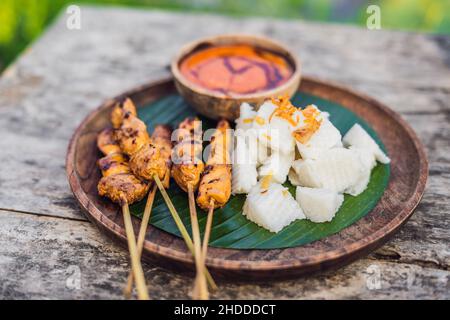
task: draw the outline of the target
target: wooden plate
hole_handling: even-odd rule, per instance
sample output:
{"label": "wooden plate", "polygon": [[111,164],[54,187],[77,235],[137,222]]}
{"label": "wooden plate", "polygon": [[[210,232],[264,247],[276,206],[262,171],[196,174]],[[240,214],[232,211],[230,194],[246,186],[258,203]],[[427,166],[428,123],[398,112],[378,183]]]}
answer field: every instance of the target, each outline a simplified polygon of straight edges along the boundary
{"label": "wooden plate", "polygon": [[[423,194],[428,174],[428,165],[424,149],[414,132],[400,116],[384,105],[371,98],[343,87],[309,77],[303,77],[299,90],[343,105],[370,124],[383,142],[392,160],[390,182],[382,198],[373,210],[363,218],[336,234],[315,242],[297,247],[282,249],[260,250],[245,250],[210,248],[208,252],[207,265],[216,277],[241,280],[287,278],[310,272],[342,266],[370,252],[383,244],[412,214]],[[98,196],[96,187],[101,174],[95,164],[100,155],[96,147],[96,137],[98,132],[109,124],[109,114],[115,100],[129,95],[139,107],[165,96],[176,92],[172,79],[165,79],[131,90],[114,99],[107,101],[87,117],[76,130],[70,142],[66,160],[66,169],[71,188],[77,200],[89,219],[107,234],[126,247],[126,240],[120,208]],[[149,225],[144,248],[144,259],[174,270],[192,272],[194,268],[193,260],[181,239]],[[133,218],[136,234],[139,227],[139,219]]]}

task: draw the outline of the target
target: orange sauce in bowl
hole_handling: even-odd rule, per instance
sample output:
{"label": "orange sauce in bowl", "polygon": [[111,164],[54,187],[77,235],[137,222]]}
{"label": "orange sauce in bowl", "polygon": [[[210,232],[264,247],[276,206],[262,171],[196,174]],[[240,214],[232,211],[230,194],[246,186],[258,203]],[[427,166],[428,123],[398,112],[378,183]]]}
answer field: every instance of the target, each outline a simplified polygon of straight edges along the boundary
{"label": "orange sauce in bowl", "polygon": [[292,75],[294,71],[292,65],[282,56],[274,52],[264,49],[242,44],[235,45],[221,45],[209,47],[192,53],[181,61],[180,68],[181,74],[189,81],[206,89],[222,93],[229,96],[236,94],[240,95],[261,92],[276,88],[286,82]]}

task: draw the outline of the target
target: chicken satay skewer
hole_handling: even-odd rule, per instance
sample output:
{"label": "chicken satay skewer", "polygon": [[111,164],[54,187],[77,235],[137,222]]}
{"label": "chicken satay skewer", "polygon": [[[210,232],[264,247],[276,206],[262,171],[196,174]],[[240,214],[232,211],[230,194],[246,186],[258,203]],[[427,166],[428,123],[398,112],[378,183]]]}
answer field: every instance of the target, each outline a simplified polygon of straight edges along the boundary
{"label": "chicken satay skewer", "polygon": [[[114,129],[118,130],[122,125],[125,116],[137,116],[137,111],[135,106],[131,99],[127,98],[122,101],[116,104],[111,113],[111,122]],[[142,252],[143,244],[145,238],[145,234],[150,216],[153,203],[156,191],[156,185],[152,185],[151,190],[147,198],[146,203],[137,242],[137,246],[136,244],[139,260],[140,260]],[[134,273],[132,269],[127,280],[127,284],[124,290],[124,294],[126,298],[130,298],[131,295],[134,277]],[[118,146],[119,150],[121,148]]]}
{"label": "chicken satay skewer", "polygon": [[194,288],[192,295],[194,299],[200,299],[204,300],[209,299],[209,295],[204,271],[205,269],[202,263],[201,250],[201,239],[197,213],[195,203],[194,189],[197,188],[204,165],[201,160],[202,146],[202,134],[200,126],[201,124],[199,120],[195,118],[186,118],[179,126],[176,137],[177,143],[175,147],[174,158],[175,163],[172,169],[172,175],[179,186],[188,193],[189,205],[194,248],[194,254],[196,269],[196,275]]}
{"label": "chicken satay skewer", "polygon": [[[124,102],[122,110],[118,109],[119,119],[116,123],[122,121],[118,130],[116,130],[116,138],[123,152],[130,157],[130,166],[133,173],[141,179],[148,181],[154,180],[165,200],[170,212],[182,235],[190,251],[193,252],[193,246],[192,241],[170,199],[162,184],[160,179],[164,178],[167,167],[166,163],[160,156],[159,148],[152,143],[147,131],[146,125],[139,119],[135,116],[135,112],[126,109]],[[209,272],[205,271],[206,276],[212,288],[217,288]],[[127,99],[128,103],[132,104],[131,100]]]}
{"label": "chicken satay skewer", "polygon": [[139,299],[145,300],[149,299],[147,288],[143,271],[137,251],[136,240],[132,224],[128,205],[143,198],[148,190],[148,185],[143,183],[130,173],[129,164],[121,152],[120,148],[115,142],[112,135],[112,130],[106,129],[100,133],[97,140],[97,144],[99,148],[105,155],[98,163],[103,176],[98,185],[98,190],[100,195],[109,197],[112,201],[121,204],[130,256],[132,270],[134,274]]}
{"label": "chicken satay skewer", "polygon": [[[163,182],[164,188],[168,188],[170,179],[171,155],[172,148],[171,135],[171,130],[168,126],[161,125],[156,126],[152,135],[152,138],[155,144],[159,146],[161,151],[161,155],[166,161],[168,165],[168,169],[164,177]],[[153,184],[147,200],[142,219],[137,242],[137,248],[139,257],[141,257],[147,229],[149,222],[154,199],[158,185]],[[133,272],[130,272],[124,292],[125,297],[128,298],[131,296],[132,288],[134,279]]]}
{"label": "chicken satay skewer", "polygon": [[231,176],[230,153],[231,133],[229,124],[226,120],[222,120],[218,123],[216,132],[211,136],[210,150],[210,154],[207,161],[207,165],[200,182],[197,200],[197,204],[203,209],[208,211],[202,248],[202,255],[203,263],[206,263],[206,259],[209,240],[212,224],[214,210],[225,205],[229,200],[231,193]]}

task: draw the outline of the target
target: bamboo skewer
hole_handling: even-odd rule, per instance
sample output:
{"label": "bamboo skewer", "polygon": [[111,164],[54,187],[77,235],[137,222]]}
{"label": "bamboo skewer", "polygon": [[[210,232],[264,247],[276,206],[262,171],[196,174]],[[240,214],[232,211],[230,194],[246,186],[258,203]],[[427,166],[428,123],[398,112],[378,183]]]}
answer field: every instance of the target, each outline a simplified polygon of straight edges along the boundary
{"label": "bamboo skewer", "polygon": [[[162,169],[163,164],[159,162],[171,152],[172,147],[170,142],[166,145],[165,141],[169,141],[167,133],[170,129],[160,128],[156,136],[161,139],[163,154],[161,158],[157,148],[152,144],[145,125],[137,116],[136,108],[131,100],[127,100],[116,106],[111,115],[111,120],[114,128],[119,129],[114,134],[114,139],[119,141],[118,145],[126,155],[130,156],[130,165],[132,173],[140,178],[148,181],[152,180],[156,183],[148,197],[139,233],[139,241],[136,245],[128,204],[123,207],[124,220],[131,259],[132,273],[128,278],[124,293],[126,297],[131,296],[133,277],[135,281],[139,299],[148,299],[148,294],[140,260],[142,253],[146,230],[149,220],[157,186],[164,199],[175,222],[196,262],[197,272],[196,280],[199,290],[193,289],[200,299],[209,299],[207,283],[214,289],[218,288],[203,263],[201,239],[192,185],[189,185],[189,202],[192,226],[193,242],[165,189],[159,177],[160,173],[157,169]],[[186,125],[190,127],[192,119],[186,119]],[[169,164],[169,159],[165,159],[165,164]],[[170,179],[166,171],[165,178]],[[137,138],[140,143],[136,143]]]}
{"label": "bamboo skewer", "polygon": [[193,239],[194,243],[195,261],[197,272],[194,285],[193,296],[194,299],[207,300],[209,299],[209,295],[206,280],[204,273],[204,260],[202,256],[201,240],[199,228],[198,219],[195,203],[194,193],[191,185],[189,183],[188,188],[188,193],[190,214],[191,220]]}
{"label": "bamboo skewer", "polygon": [[209,300],[209,294],[205,276],[205,267],[203,263],[201,238],[194,192],[196,190],[202,174],[204,170],[204,164],[201,160],[201,155],[203,147],[201,124],[197,118],[188,117],[178,125],[179,130],[175,135],[175,148],[173,154],[176,160],[172,169],[174,178],[177,183],[184,191],[188,193],[189,208],[193,242],[194,258],[196,270],[196,275],[193,289],[190,296],[194,299]]}
{"label": "bamboo skewer", "polygon": [[[185,226],[176,210],[159,178],[155,176],[155,181],[165,201],[174,220],[191,254],[195,257],[195,253],[194,246],[193,242]],[[217,290],[217,286],[214,280],[207,269],[204,268],[205,277],[209,285],[212,290]]]}
{"label": "bamboo skewer", "polygon": [[[157,187],[154,183],[148,196],[141,223],[137,241],[137,250],[139,259],[141,259],[144,241],[145,241],[145,237],[149,221],[154,200],[157,188]],[[127,299],[131,298],[132,288],[133,288],[134,276],[133,271],[131,271],[128,277],[126,286],[124,290],[124,294]]]}
{"label": "bamboo skewer", "polygon": [[207,219],[203,241],[202,252],[203,265],[205,265],[206,261],[208,246],[211,230],[213,217],[214,209],[214,199],[212,199],[211,202],[210,207],[208,211]]}
{"label": "bamboo skewer", "polygon": [[[144,196],[147,191],[147,185],[141,183],[135,176],[130,173],[128,161],[125,158],[113,136],[113,132],[109,129],[105,129],[97,136],[97,145],[100,150],[105,156],[98,161],[98,165],[102,173],[102,177],[97,186],[99,195],[109,197],[112,201],[120,204],[122,208],[124,223],[131,263],[131,269],[136,280],[138,296],[139,300],[148,300],[149,296],[143,271],[140,261],[134,232],[129,209],[129,204]],[[123,187],[125,184],[128,188]]]}
{"label": "bamboo skewer", "polygon": [[228,135],[229,123],[225,120],[220,120],[217,125],[217,129],[211,138],[211,149],[206,168],[202,175],[198,189],[199,190],[197,200],[198,205],[203,209],[208,211],[202,247],[202,265],[206,266],[206,260],[210,235],[211,233],[213,217],[215,208],[224,206],[229,199],[231,190],[231,171],[228,165],[229,155],[228,146],[229,148],[229,139]]}
{"label": "bamboo skewer", "polygon": [[140,258],[137,249],[135,236],[132,224],[131,217],[128,204],[122,206],[123,215],[128,244],[131,262],[131,266],[136,282],[137,293],[140,300],[149,300],[148,292],[143,271],[140,261]]}

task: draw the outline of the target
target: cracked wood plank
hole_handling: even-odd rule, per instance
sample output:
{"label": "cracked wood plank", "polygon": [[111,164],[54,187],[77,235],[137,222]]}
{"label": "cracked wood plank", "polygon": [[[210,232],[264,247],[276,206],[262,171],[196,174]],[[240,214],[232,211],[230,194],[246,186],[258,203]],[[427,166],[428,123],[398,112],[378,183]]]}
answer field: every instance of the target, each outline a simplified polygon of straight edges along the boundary
{"label": "cracked wood plank", "polygon": [[[390,242],[371,256],[352,265],[363,266],[379,261],[384,272],[395,274],[396,268],[444,272],[449,270],[449,217],[450,157],[447,150],[450,137],[450,37],[397,32],[376,31],[372,32],[354,27],[254,18],[240,20],[218,16],[177,14],[157,11],[148,12],[144,11],[82,7],[83,25],[80,31],[67,31],[63,15],[0,79],[0,143],[2,166],[0,177],[0,208],[45,215],[41,218],[30,215],[0,211],[0,216],[13,214],[26,222],[57,216],[78,220],[85,220],[74,200],[68,186],[64,170],[64,158],[69,138],[77,125],[88,113],[105,99],[132,87],[169,74],[166,67],[178,48],[186,42],[202,36],[244,30],[249,33],[264,34],[288,44],[302,58],[304,73],[346,84],[375,97],[402,114],[415,130],[427,148],[430,165],[430,174],[427,191],[422,202],[411,219]],[[70,297],[107,297],[101,286],[113,286],[113,298],[121,296],[116,279],[106,283],[111,275],[104,266],[104,283],[89,288],[92,292],[78,292]],[[37,289],[23,281],[11,268],[7,288],[18,288],[14,294],[29,296]],[[106,242],[93,227],[85,227],[85,222],[55,219],[61,223],[79,225],[82,230],[101,243]],[[239,296],[244,298],[271,295],[260,288],[255,293],[245,292],[247,286],[229,292],[227,297]],[[355,270],[345,268],[332,275],[314,277],[315,281],[332,279],[344,281],[338,288],[345,288],[344,276]],[[112,249],[103,254],[127,263],[125,251],[108,244]],[[413,288],[408,297],[434,297],[430,291]],[[294,280],[292,290],[305,293],[305,289]],[[48,255],[51,247],[50,243],[41,242],[43,252]],[[10,238],[20,237],[20,231],[12,231]],[[181,30],[175,26],[175,22],[187,26]],[[174,284],[169,286],[175,291],[181,287]],[[7,250],[20,251],[20,247],[12,247]],[[174,293],[161,293],[160,297],[166,297]],[[342,293],[335,297],[352,297]],[[177,279],[176,275],[161,273]],[[42,226],[54,231],[48,224]],[[399,296],[405,296],[399,288]],[[325,294],[316,297],[330,297]],[[388,297],[386,291],[381,296]]]}
{"label": "cracked wood plank", "polygon": [[[0,212],[0,245],[3,249],[0,253],[0,297],[8,299],[122,299],[122,291],[128,272],[128,260],[127,253],[104,236],[90,223],[52,217],[45,217],[9,212]],[[450,297],[449,292],[450,271],[403,263],[373,256],[369,256],[339,270],[293,280],[260,284],[236,283],[220,283],[220,291],[212,296],[217,299],[381,299],[394,298],[405,299],[412,298],[445,299]],[[186,299],[192,284],[192,277],[171,273],[152,265],[145,263],[144,268],[149,287],[150,294],[153,299]]]}

